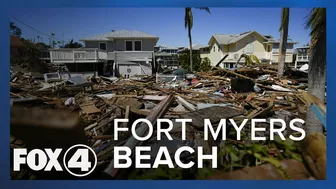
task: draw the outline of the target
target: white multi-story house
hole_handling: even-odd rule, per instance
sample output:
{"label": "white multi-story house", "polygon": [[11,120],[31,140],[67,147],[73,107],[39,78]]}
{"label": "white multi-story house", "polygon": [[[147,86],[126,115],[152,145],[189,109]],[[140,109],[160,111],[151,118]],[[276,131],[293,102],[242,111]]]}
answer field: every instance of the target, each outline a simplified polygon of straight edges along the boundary
{"label": "white multi-story house", "polygon": [[[218,34],[212,35],[208,43],[208,47],[201,48],[200,53],[202,58],[208,57],[211,61],[211,65],[214,66],[222,59],[226,56],[225,60],[223,62],[224,67],[231,68],[238,60],[242,54],[253,55],[257,56],[263,63],[277,64],[279,56],[279,41],[275,40],[272,36],[263,35],[255,31],[251,31],[238,34]],[[288,41],[287,43],[286,56],[285,60],[286,64],[293,64],[293,49],[296,42]],[[240,62],[244,61],[242,58]]]}
{"label": "white multi-story house", "polygon": [[294,67],[296,68],[300,68],[302,66],[306,64],[309,64],[309,51],[310,47],[308,46],[304,46],[306,47],[300,47],[296,48],[296,58]]}
{"label": "white multi-story house", "polygon": [[100,35],[98,35],[80,39],[86,47],[77,49],[66,48],[52,49],[50,51],[50,62],[56,64],[65,64],[70,72],[79,73],[92,73],[92,71],[96,74],[103,74],[107,72],[113,72],[113,75],[119,76],[120,75],[128,77],[135,75],[148,75],[152,73],[152,62],[154,58],[154,47],[159,39],[160,38],[140,31],[120,30],[111,30],[113,31]]}

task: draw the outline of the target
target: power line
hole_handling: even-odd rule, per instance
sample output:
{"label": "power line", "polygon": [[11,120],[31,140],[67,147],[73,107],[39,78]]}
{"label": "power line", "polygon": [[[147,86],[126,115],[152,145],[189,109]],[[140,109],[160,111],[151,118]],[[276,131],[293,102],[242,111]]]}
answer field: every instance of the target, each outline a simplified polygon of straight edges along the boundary
{"label": "power line", "polygon": [[12,18],[26,26],[44,35],[49,37],[50,38],[51,38],[61,41],[63,41],[59,39],[51,36],[51,35],[45,33],[27,24],[16,18],[12,16],[11,15]]}

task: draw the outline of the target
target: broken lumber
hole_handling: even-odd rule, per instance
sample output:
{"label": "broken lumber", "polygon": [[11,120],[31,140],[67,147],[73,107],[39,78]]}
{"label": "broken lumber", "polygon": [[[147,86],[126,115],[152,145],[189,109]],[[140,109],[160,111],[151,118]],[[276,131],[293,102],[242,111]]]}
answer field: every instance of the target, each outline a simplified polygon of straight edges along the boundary
{"label": "broken lumber", "polygon": [[[169,95],[157,105],[157,109],[156,109],[149,114],[146,118],[149,121],[154,125],[156,124],[157,119],[163,116],[170,106],[170,105],[173,100],[173,96],[171,95]],[[113,163],[114,160],[112,159],[110,163],[104,171],[104,172],[112,177],[116,177],[120,169],[114,168]],[[142,143],[142,141],[139,141],[134,138],[134,136],[131,136],[127,141],[124,146],[129,147],[132,151],[135,147],[136,146],[140,146]],[[140,136],[144,136],[144,134],[148,131],[148,127],[146,123],[141,123],[139,127],[136,131],[137,135]]]}

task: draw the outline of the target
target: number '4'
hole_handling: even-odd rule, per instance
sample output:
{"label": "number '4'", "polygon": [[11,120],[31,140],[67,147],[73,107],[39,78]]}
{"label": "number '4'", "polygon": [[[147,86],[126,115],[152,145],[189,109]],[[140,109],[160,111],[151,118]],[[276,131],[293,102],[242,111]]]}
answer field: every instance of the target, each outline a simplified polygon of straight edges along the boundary
{"label": "number '4'", "polygon": [[[91,162],[89,162],[89,153],[88,149],[78,149],[68,162],[68,168],[80,168],[82,172],[83,171],[89,171],[89,168],[91,168]],[[79,161],[80,160],[82,161]]]}

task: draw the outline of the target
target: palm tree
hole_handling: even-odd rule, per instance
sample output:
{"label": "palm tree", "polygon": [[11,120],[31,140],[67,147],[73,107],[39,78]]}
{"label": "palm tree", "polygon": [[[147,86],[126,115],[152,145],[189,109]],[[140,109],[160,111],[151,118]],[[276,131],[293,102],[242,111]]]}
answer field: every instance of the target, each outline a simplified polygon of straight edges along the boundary
{"label": "palm tree", "polygon": [[[313,8],[310,12],[307,18],[306,28],[308,28],[311,30],[310,34],[311,38],[310,51],[310,55],[308,75],[308,92],[320,99],[323,103],[325,99],[326,73],[326,8]],[[308,107],[306,120],[306,124],[307,132],[323,132],[323,128],[321,124],[311,109]]]}
{"label": "palm tree", "polygon": [[16,36],[21,37],[22,32],[20,28],[17,27],[14,23],[15,22],[10,22],[10,35],[12,35]]}
{"label": "palm tree", "polygon": [[[185,7],[185,27],[188,31],[189,42],[190,52],[190,67],[191,71],[193,70],[192,61],[192,43],[191,30],[193,26],[193,18],[192,9],[191,7],[187,7],[186,9]],[[210,14],[211,14],[210,9],[207,7],[204,7],[200,8],[196,8],[200,10],[204,10],[206,11]]]}
{"label": "palm tree", "polygon": [[80,48],[84,46],[80,43],[72,41],[74,40],[72,38],[68,43],[64,45],[64,48]]}
{"label": "palm tree", "polygon": [[278,67],[278,76],[280,79],[283,75],[285,63],[286,54],[286,50],[288,34],[289,16],[289,8],[282,8],[281,18],[280,33],[280,43],[279,48]]}
{"label": "palm tree", "polygon": [[55,35],[56,34],[52,33],[51,33],[50,37],[51,35],[50,40],[50,46],[53,48],[55,48],[56,42],[54,41]]}

